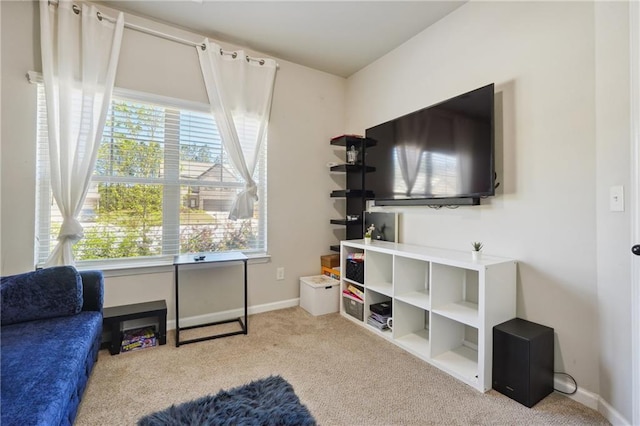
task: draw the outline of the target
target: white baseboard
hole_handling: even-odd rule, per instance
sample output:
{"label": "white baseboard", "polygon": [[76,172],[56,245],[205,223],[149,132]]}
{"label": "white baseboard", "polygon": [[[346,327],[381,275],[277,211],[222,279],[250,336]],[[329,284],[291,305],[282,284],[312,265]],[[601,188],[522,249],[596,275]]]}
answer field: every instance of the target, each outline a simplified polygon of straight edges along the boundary
{"label": "white baseboard", "polygon": [[[626,419],[606,401],[599,395],[585,390],[578,387],[576,393],[571,395],[564,395],[587,407],[597,411],[605,417],[613,426],[622,425],[630,425],[630,422]],[[559,389],[565,392],[572,392],[575,386],[570,380],[556,377],[554,380],[554,388]]]}
{"label": "white baseboard", "polygon": [[597,411],[601,413],[612,425],[617,426],[626,426],[632,424],[627,420],[605,400],[600,397],[598,399],[598,407]]}
{"label": "white baseboard", "polygon": [[[181,318],[181,327],[188,327],[200,324],[210,323],[243,316],[244,312],[242,308],[235,309],[203,315]],[[248,314],[251,315],[276,310],[297,306],[299,305],[299,298],[292,299],[248,307]],[[167,320],[167,330],[175,330],[176,326],[175,320]]]}
{"label": "white baseboard", "polygon": [[[569,395],[564,395],[594,410],[598,410],[598,402],[600,398],[599,395],[590,392],[578,387],[576,393]],[[565,377],[554,377],[554,389],[558,389],[564,392],[572,392],[575,387],[574,383]]]}

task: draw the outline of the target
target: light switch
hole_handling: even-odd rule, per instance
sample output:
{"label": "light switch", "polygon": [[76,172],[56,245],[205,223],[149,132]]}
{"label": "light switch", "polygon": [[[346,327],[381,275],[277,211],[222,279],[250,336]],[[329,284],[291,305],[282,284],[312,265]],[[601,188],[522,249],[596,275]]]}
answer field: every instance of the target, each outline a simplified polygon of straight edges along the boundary
{"label": "light switch", "polygon": [[624,191],[622,185],[617,185],[619,186],[614,186],[610,187],[610,211],[615,212],[624,212]]}

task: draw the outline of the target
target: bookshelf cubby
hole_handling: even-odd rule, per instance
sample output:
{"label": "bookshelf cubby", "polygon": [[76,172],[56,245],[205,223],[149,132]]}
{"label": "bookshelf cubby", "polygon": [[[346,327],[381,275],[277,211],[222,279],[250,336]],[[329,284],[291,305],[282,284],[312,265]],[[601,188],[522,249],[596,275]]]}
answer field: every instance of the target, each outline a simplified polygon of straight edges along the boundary
{"label": "bookshelf cubby", "polygon": [[[364,313],[362,321],[345,312],[345,306],[341,304],[341,314],[368,330],[381,336],[423,360],[428,362],[483,393],[491,389],[492,367],[492,331],[493,327],[516,316],[516,262],[511,259],[485,255],[479,260],[473,260],[470,251],[466,252],[379,241],[365,244],[364,240],[341,241],[341,269],[345,267],[349,253],[364,253],[364,282],[359,284],[364,291]],[[393,329],[383,331],[366,323],[370,312],[369,305],[390,300],[392,304]],[[342,277],[341,288],[345,289],[354,282]]]}

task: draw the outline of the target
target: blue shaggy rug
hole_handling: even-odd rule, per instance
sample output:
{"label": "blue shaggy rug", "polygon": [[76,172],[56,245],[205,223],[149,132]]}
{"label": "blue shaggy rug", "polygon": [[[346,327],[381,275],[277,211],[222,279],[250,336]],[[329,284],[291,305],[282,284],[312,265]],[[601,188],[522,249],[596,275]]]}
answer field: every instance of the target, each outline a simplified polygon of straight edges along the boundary
{"label": "blue shaggy rug", "polygon": [[196,426],[249,425],[253,426],[264,425],[316,425],[315,420],[306,407],[302,404],[289,383],[280,376],[271,376],[267,378],[254,381],[246,385],[237,387],[227,391],[223,390],[215,395],[211,395],[189,402],[178,405],[174,405],[165,410],[151,414],[142,418],[138,422],[138,426],[184,426],[189,425]]}

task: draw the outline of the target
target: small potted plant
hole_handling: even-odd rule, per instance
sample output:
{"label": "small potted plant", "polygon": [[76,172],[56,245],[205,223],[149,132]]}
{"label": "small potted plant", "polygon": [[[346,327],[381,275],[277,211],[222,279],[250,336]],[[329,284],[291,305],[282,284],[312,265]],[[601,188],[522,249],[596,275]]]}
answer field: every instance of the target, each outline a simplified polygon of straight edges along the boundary
{"label": "small potted plant", "polygon": [[478,260],[481,254],[481,251],[483,247],[483,243],[481,242],[472,242],[471,244],[473,249],[472,252],[472,259],[474,260]]}
{"label": "small potted plant", "polygon": [[375,225],[373,224],[371,224],[367,229],[364,234],[365,244],[369,244],[371,242],[372,234],[375,229]]}

